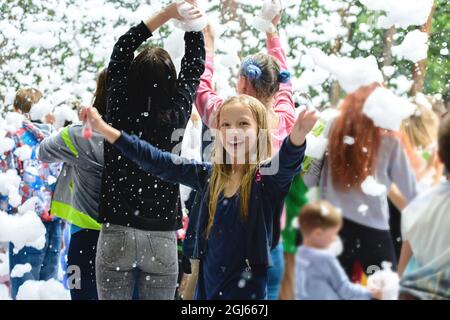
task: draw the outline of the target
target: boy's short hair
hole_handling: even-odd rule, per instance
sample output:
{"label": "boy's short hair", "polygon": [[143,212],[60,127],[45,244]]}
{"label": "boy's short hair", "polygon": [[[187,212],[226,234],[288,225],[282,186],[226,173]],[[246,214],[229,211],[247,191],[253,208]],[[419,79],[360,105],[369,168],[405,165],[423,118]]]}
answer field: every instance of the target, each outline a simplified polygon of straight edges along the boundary
{"label": "boy's short hair", "polygon": [[23,88],[18,90],[15,97],[13,106],[16,110],[20,110],[22,113],[26,114],[30,112],[32,106],[37,103],[39,102],[43,95],[40,91],[34,88]]}
{"label": "boy's short hair", "polygon": [[439,151],[440,157],[445,166],[447,171],[450,172],[450,113],[447,113],[442,119],[439,127],[438,134],[438,141]]}
{"label": "boy's short hair", "polygon": [[325,229],[331,228],[338,227],[342,225],[342,214],[333,206],[329,202],[324,200],[320,200],[308,204],[304,206],[300,213],[299,218],[299,223],[300,229],[303,235],[307,234],[312,231],[318,228]]}

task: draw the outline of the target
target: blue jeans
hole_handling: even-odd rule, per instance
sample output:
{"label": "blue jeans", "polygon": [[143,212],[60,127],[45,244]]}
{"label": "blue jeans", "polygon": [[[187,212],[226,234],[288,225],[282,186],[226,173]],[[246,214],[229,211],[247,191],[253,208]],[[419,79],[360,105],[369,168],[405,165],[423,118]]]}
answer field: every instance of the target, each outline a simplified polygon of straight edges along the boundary
{"label": "blue jeans", "polygon": [[284,273],[284,263],[283,246],[281,242],[271,251],[272,262],[273,260],[273,266],[268,269],[268,274],[267,297],[268,300],[278,300],[280,289],[281,283]]}
{"label": "blue jeans", "polygon": [[138,299],[143,300],[174,300],[178,274],[178,259],[176,233],[172,231],[146,231],[112,224],[108,226],[104,224],[101,230],[97,246],[96,261],[96,272],[97,288],[99,300],[130,300],[136,298],[136,290],[138,290]]}
{"label": "blue jeans", "polygon": [[46,229],[46,241],[45,246],[42,250],[38,250],[32,247],[25,247],[16,254],[13,254],[14,245],[10,242],[9,249],[10,270],[11,272],[15,265],[29,263],[33,269],[19,278],[11,278],[11,290],[12,298],[16,299],[19,288],[22,284],[28,280],[45,281],[57,277],[59,259],[62,237],[62,220],[56,219],[55,221],[43,223]]}

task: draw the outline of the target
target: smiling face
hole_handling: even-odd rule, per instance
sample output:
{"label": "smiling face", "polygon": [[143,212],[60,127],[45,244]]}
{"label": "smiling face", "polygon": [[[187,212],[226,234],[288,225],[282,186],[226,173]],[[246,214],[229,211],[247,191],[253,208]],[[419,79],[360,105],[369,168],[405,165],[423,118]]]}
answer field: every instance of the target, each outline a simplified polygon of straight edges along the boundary
{"label": "smiling face", "polygon": [[222,145],[227,153],[233,164],[240,164],[249,163],[250,155],[255,154],[257,144],[258,126],[252,111],[247,107],[238,103],[232,103],[225,106],[220,110],[220,114],[218,126],[220,141]]}

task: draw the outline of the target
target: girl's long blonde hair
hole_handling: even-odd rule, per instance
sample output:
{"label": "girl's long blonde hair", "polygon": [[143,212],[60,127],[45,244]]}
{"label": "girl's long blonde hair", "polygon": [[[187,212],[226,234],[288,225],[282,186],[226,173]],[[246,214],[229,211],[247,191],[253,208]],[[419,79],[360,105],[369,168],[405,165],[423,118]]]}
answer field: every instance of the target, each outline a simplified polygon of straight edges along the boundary
{"label": "girl's long blonde hair", "polygon": [[[255,157],[245,164],[245,173],[243,177],[238,191],[240,196],[240,214],[244,223],[248,217],[250,197],[252,185],[256,170],[261,162],[271,157],[271,143],[267,113],[266,107],[257,99],[247,95],[240,95],[228,99],[223,104],[216,116],[216,127],[219,127],[221,112],[229,105],[237,104],[250,109],[257,124],[258,129],[256,151]],[[207,228],[207,236],[210,233],[214,220],[217,205],[220,196],[223,192],[226,184],[231,175],[232,171],[231,163],[226,161],[227,154],[223,146],[217,137],[214,143],[212,156],[213,162],[213,168],[209,184],[209,202],[208,206],[209,212],[209,216]]]}
{"label": "girl's long blonde hair", "polygon": [[[400,136],[411,164],[416,174],[416,178],[419,180],[426,175],[429,170],[425,160],[417,151],[426,150],[436,144],[437,142],[439,119],[435,112],[417,103],[417,112],[407,119],[403,121],[400,133]],[[440,181],[441,174],[441,170],[439,162],[436,162],[433,166],[435,169],[434,180],[436,183]]]}
{"label": "girl's long blonde hair", "polygon": [[420,148],[424,149],[437,141],[437,137],[439,122],[439,118],[433,111],[426,108],[420,105],[417,105],[417,112],[407,119],[403,121],[401,129],[401,133],[405,134],[411,144],[416,148]]}

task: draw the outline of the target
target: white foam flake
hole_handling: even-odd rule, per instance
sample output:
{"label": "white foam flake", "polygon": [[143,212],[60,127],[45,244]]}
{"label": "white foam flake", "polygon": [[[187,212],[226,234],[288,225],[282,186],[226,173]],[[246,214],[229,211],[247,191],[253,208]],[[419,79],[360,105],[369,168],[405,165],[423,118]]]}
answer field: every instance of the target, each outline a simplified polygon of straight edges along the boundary
{"label": "white foam flake", "polygon": [[30,159],[32,154],[32,150],[30,146],[26,145],[24,145],[18,148],[14,151],[14,155],[18,157],[21,161],[29,160]]}
{"label": "white foam flake", "polygon": [[400,286],[400,279],[398,274],[392,271],[392,264],[387,262],[383,262],[381,271],[378,267],[374,274],[373,274],[368,277],[367,288],[370,290],[381,290],[382,295],[381,300],[397,300],[398,298]]}
{"label": "white foam flake", "polygon": [[337,239],[331,243],[327,250],[329,253],[337,257],[341,255],[344,249],[343,243],[341,238],[339,237],[337,237]]}
{"label": "white foam flake", "polygon": [[47,281],[39,281],[29,280],[22,284],[19,288],[17,296],[17,300],[70,300],[70,295],[69,291],[65,289],[63,285],[58,281],[54,279],[51,279]]}
{"label": "white foam flake", "polygon": [[0,242],[12,242],[16,251],[20,250],[25,246],[31,246],[39,250],[45,246],[45,238],[46,230],[41,220],[35,212],[29,211],[21,215],[18,214],[14,215],[10,215],[0,210]]}
{"label": "white foam flake", "polygon": [[344,136],[344,139],[343,140],[344,144],[351,145],[353,145],[355,143],[355,139],[352,137],[348,136]]}
{"label": "white foam flake", "polygon": [[365,58],[361,58],[338,57],[335,55],[327,55],[317,48],[313,48],[308,51],[317,66],[328,71],[337,79],[339,83],[346,92],[349,93],[356,91],[359,87],[368,85],[374,82],[383,83],[383,76],[379,68],[375,57],[371,55]]}
{"label": "white foam flake", "polygon": [[413,30],[407,34],[401,44],[392,48],[392,53],[398,57],[409,60],[413,62],[417,62],[427,58],[428,46],[428,34],[419,30]]}
{"label": "white foam flake", "polygon": [[358,209],[357,209],[359,213],[360,213],[364,216],[365,216],[369,208],[366,204],[360,204],[362,205],[358,206]]}
{"label": "white foam flake", "polygon": [[49,114],[53,112],[53,106],[49,101],[45,99],[41,99],[40,101],[32,106],[30,112],[30,116],[32,120],[40,120],[44,117]]}
{"label": "white foam flake", "polygon": [[25,118],[24,116],[18,113],[14,112],[8,112],[5,117],[5,122],[6,120],[5,127],[8,131],[13,132],[17,131],[22,125]]}
{"label": "white foam flake", "polygon": [[432,105],[425,95],[423,93],[419,92],[418,92],[415,97],[415,102],[419,105],[426,108],[426,109],[431,110],[432,110]]}
{"label": "white foam flake", "polygon": [[11,269],[10,277],[15,278],[20,278],[24,276],[24,274],[29,273],[32,269],[31,264],[27,263],[25,264],[16,264],[12,270]]}
{"label": "white foam flake", "polygon": [[380,196],[384,194],[386,194],[386,190],[387,190],[386,186],[377,182],[373,176],[368,176],[363,182],[361,185],[361,188],[364,193],[371,196]]}
{"label": "white foam flake", "polygon": [[0,155],[1,155],[10,151],[14,148],[14,142],[11,138],[5,137],[0,137]]}
{"label": "white foam flake", "polygon": [[379,87],[372,92],[365,102],[363,109],[363,113],[374,121],[375,125],[384,129],[398,131],[403,120],[411,116],[416,111],[416,106],[414,105],[405,98],[399,97],[386,88]]}
{"label": "white foam flake", "polygon": [[311,134],[308,134],[306,138],[307,142],[307,146],[305,151],[305,155],[316,159],[322,159],[326,150],[328,143],[328,139],[322,136],[317,137],[310,133]]}
{"label": "white foam flake", "polygon": [[394,0],[396,1],[388,0],[358,0],[370,10],[378,11],[382,11],[385,13],[378,19],[378,26],[387,29],[394,25],[398,27],[405,28],[415,25],[419,26],[425,24],[430,14],[433,4],[433,0]]}
{"label": "white foam flake", "polygon": [[272,21],[275,17],[282,9],[282,5],[280,0],[265,0],[262,8],[260,12],[254,18],[252,22],[252,26],[256,29],[261,32],[269,32],[274,31],[274,27]]}
{"label": "white foam flake", "polygon": [[68,105],[61,105],[63,106],[59,106],[54,109],[53,114],[55,118],[55,123],[52,125],[57,129],[63,127],[66,122],[75,123],[79,121],[78,115],[76,111],[72,109],[73,108]]}

